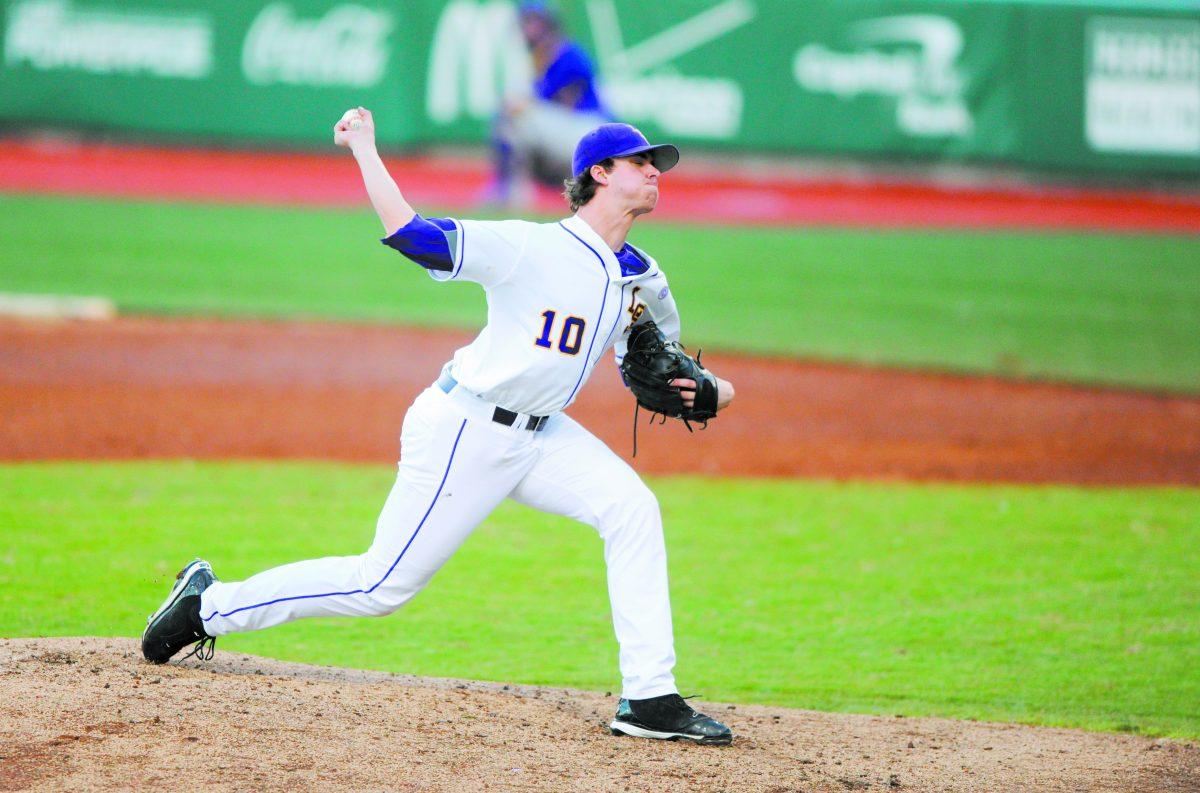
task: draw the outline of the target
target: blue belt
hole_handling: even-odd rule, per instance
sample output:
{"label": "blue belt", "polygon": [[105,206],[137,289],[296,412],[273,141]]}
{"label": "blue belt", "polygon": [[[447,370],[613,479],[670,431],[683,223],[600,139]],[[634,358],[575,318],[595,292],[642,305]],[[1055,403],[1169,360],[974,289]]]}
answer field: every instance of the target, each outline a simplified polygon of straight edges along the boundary
{"label": "blue belt", "polygon": [[[513,426],[520,414],[501,407],[495,406],[492,418],[494,422],[507,426]],[[435,383],[444,393],[448,394],[459,384],[447,369],[442,372]],[[530,431],[542,431],[546,425],[548,416],[537,416],[529,415],[528,421],[523,428]]]}

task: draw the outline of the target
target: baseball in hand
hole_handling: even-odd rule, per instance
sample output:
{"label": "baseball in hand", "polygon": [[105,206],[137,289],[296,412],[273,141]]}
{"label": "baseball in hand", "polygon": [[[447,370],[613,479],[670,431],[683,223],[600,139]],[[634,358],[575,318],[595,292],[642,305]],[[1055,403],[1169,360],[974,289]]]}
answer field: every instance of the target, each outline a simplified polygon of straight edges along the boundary
{"label": "baseball in hand", "polygon": [[353,108],[346,111],[343,115],[341,121],[344,125],[345,129],[350,130],[357,130],[361,128],[363,120],[361,113],[358,108]]}

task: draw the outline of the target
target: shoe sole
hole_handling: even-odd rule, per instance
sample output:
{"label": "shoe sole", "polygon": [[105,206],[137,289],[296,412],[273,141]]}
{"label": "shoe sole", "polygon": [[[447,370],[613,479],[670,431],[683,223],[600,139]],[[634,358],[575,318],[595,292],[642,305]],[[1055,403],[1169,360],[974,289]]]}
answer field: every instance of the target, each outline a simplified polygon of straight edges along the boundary
{"label": "shoe sole", "polygon": [[211,565],[205,561],[197,559],[187,565],[177,577],[176,582],[168,596],[156,611],[147,618],[147,626],[142,635],[143,641],[157,618],[174,605],[190,581],[191,577],[199,570],[208,569],[211,573]]}
{"label": "shoe sole", "polygon": [[610,725],[610,729],[613,735],[625,735],[652,739],[673,741],[680,740],[688,740],[698,744],[707,745],[729,745],[732,741],[732,735],[718,736],[699,736],[682,733],[653,731],[624,722],[614,720]]}

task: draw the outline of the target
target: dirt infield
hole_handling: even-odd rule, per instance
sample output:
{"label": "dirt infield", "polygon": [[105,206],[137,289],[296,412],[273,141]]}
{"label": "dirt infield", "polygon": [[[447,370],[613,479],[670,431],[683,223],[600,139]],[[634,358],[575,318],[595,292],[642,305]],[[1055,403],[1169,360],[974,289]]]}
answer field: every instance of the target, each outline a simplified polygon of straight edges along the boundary
{"label": "dirt infield", "polygon": [[[385,462],[397,459],[399,427],[406,407],[469,334],[379,326],[186,320],[124,319],[103,323],[0,321],[0,460],[172,457],[205,458],[318,458]],[[738,386],[738,400],[708,430],[689,437],[680,423],[640,428],[637,468],[650,473],[695,472],[704,474],[1031,482],[1200,484],[1200,398],[755,358],[713,356],[710,364]],[[601,365],[571,413],[627,458],[631,449],[632,404],[611,365]]]}
{"label": "dirt infield", "polygon": [[732,747],[703,747],[612,737],[606,727],[616,699],[597,693],[422,678],[287,663],[220,652],[206,665],[192,660],[160,667],[142,662],[135,640],[73,638],[0,640],[0,790],[167,789],[175,790],[322,789],[417,791],[538,790],[770,791],[923,790],[954,791],[1179,791],[1200,789],[1200,746],[1174,741],[1057,729],[930,719],[847,715],[717,703],[698,705],[729,723],[737,735]]}

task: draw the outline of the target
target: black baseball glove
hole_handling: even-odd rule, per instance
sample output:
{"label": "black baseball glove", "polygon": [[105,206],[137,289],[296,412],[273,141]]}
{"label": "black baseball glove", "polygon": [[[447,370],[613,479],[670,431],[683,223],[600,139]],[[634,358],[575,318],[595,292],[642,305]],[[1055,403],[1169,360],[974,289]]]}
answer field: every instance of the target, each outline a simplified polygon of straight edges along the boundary
{"label": "black baseball glove", "polygon": [[[621,363],[621,370],[627,385],[633,393],[640,407],[664,416],[682,419],[691,431],[692,420],[704,424],[717,415],[717,378],[700,365],[699,356],[693,360],[679,343],[667,339],[653,321],[633,327],[630,333],[627,351]],[[678,387],[668,384],[674,379],[690,379],[698,383],[693,407],[685,407]]]}

